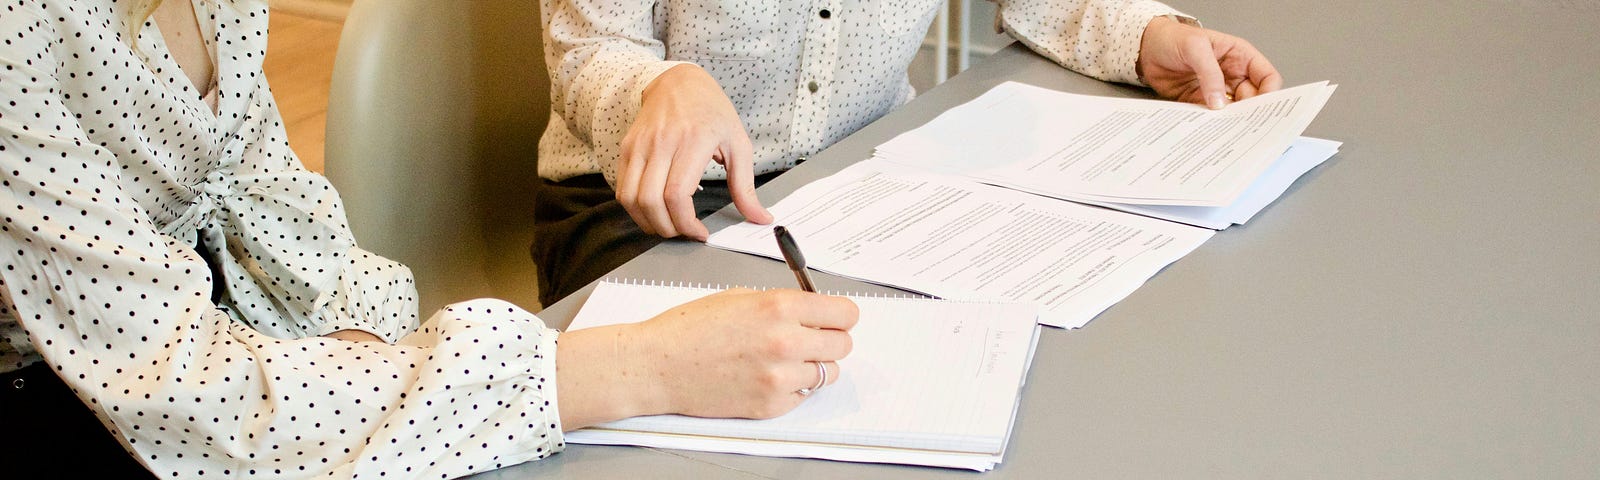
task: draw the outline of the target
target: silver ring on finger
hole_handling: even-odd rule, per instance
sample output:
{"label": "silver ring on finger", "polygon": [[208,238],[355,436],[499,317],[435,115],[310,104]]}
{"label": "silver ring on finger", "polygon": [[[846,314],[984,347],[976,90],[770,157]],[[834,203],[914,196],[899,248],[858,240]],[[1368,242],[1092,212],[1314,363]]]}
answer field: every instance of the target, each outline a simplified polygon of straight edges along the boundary
{"label": "silver ring on finger", "polygon": [[804,397],[807,397],[819,390],[827,383],[828,373],[826,366],[822,362],[812,361],[817,366],[819,379],[815,385],[811,387],[798,389],[794,392]]}

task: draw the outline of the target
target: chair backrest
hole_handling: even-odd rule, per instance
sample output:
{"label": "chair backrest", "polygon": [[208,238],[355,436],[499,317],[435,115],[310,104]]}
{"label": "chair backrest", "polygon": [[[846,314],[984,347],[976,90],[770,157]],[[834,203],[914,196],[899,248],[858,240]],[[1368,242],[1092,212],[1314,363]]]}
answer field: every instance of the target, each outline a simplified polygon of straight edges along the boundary
{"label": "chair backrest", "polygon": [[359,246],[409,265],[417,277],[423,316],[446,303],[487,296],[506,299],[531,310],[538,308],[535,268],[529,256],[537,144],[549,117],[549,86],[541,51],[541,26],[537,2],[504,0],[451,1],[429,0],[355,0],[345,22],[336,59],[327,115],[325,172],[342,194]]}

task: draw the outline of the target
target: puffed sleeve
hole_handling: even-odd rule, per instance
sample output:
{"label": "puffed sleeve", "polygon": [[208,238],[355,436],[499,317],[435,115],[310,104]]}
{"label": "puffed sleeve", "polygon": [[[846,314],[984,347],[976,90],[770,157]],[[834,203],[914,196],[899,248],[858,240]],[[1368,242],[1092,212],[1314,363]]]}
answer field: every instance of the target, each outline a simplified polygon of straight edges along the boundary
{"label": "puffed sleeve", "polygon": [[1167,14],[1188,17],[1168,6],[1152,0],[999,0],[997,27],[1013,36],[1036,52],[1070,69],[1101,80],[1141,85],[1136,68],[1143,31],[1151,19]]}
{"label": "puffed sleeve", "polygon": [[643,90],[663,72],[686,62],[665,61],[665,48],[661,40],[654,37],[652,8],[655,2],[642,0],[540,0],[544,28],[544,52],[550,75],[554,112],[578,140],[589,143],[594,151],[594,158],[608,182],[615,183],[621,141],[638,113]]}
{"label": "puffed sleeve", "polygon": [[0,143],[0,300],[7,304],[37,351],[147,467],[160,476],[186,478],[285,475],[455,477],[548,456],[563,447],[556,402],[554,353],[557,333],[528,313],[503,302],[485,300],[453,305],[395,344],[312,338],[286,340],[265,336],[233,320],[211,303],[212,283],[209,267],[190,246],[157,232],[146,213],[122,189],[118,160],[86,137],[60,100],[53,73],[58,61],[51,49],[52,28],[32,2],[24,0],[0,17]]}

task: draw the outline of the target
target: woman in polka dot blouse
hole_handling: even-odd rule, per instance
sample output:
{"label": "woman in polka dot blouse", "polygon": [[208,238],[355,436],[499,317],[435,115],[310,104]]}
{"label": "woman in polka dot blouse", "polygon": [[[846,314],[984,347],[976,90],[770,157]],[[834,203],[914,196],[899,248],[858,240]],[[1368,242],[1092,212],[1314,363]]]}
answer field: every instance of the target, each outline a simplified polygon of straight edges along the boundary
{"label": "woman in polka dot blouse", "polygon": [[267,0],[0,0],[0,383],[0,472],[72,477],[77,473],[175,478],[233,477],[450,478],[541,458],[563,449],[563,430],[639,414],[682,413],[700,416],[772,417],[794,408],[817,379],[816,361],[837,372],[835,360],[847,354],[856,308],[846,300],[794,291],[730,291],[682,306],[643,324],[560,333],[546,327],[534,315],[502,301],[482,300],[453,304],[419,325],[413,282],[408,269],[356,247],[337,194],[323,177],[306,171],[285,142],[283,125],[261,70],[267,24]]}
{"label": "woman in polka dot blouse", "polygon": [[[660,0],[543,0],[545,54],[552,82],[552,119],[542,139],[538,161],[541,178],[533,257],[540,266],[542,298],[548,305],[666,238],[682,236],[703,241],[709,233],[698,219],[732,202],[751,222],[766,223],[772,219],[754,195],[754,185],[789,168],[903,104],[914,95],[906,72],[942,0]],[[1037,52],[1068,68],[1102,80],[1152,86],[1162,97],[1217,106],[1280,87],[1281,77],[1262,54],[1242,39],[1198,27],[1193,19],[1151,0],[998,0],[997,26]]]}

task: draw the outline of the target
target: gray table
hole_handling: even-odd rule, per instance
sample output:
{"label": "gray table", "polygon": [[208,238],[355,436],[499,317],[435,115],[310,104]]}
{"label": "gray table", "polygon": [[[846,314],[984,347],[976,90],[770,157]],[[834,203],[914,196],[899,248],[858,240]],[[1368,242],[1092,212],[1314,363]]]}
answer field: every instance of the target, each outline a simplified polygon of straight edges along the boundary
{"label": "gray table", "polygon": [[[1600,34],[1600,7],[1581,1],[1371,2],[1301,0],[1269,3],[1222,1],[1180,6],[1215,28],[1240,34],[1261,45],[1292,84],[1327,79],[1342,85],[1307,134],[1345,142],[1342,153],[1301,179],[1284,197],[1247,225],[1225,230],[1079,331],[1044,331],[1006,459],[990,478],[1600,478],[1600,192]],[[573,446],[551,459],[489,473],[488,478],[972,478],[972,472],[616,447]],[[769,205],[799,186],[868,156],[873,146],[1007,79],[1092,95],[1145,96],[1147,92],[1078,77],[1015,45],[845,140],[759,190]],[[789,287],[794,279],[781,263],[680,241],[663,245],[616,270],[616,276]],[[541,318],[565,326],[587,296],[587,289],[544,310]],[[821,288],[873,291],[882,288],[819,274]],[[710,222],[713,229],[737,220],[730,207]]]}

